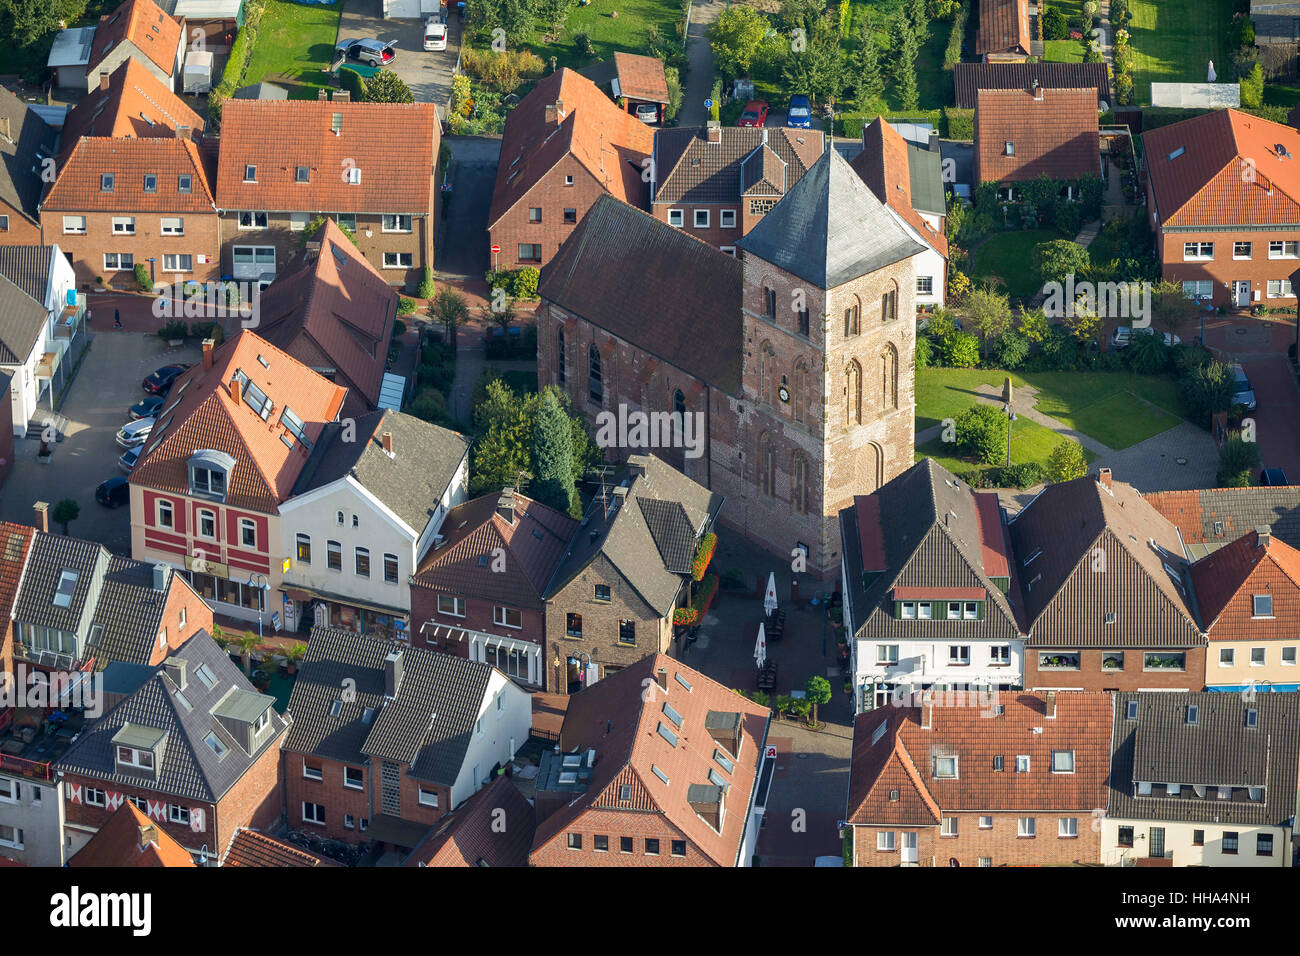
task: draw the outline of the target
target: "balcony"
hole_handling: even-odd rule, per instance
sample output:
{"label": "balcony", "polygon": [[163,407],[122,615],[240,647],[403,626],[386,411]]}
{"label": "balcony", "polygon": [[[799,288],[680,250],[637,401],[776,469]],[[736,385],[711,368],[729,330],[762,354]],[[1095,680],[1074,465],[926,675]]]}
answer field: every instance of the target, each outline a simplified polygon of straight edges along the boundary
{"label": "balcony", "polygon": [[56,339],[71,340],[84,325],[86,309],[86,295],[82,293],[76,293],[76,302],[65,305],[56,320],[54,333]]}
{"label": "balcony", "polygon": [[24,708],[11,708],[0,715],[0,769],[0,773],[20,776],[35,780],[52,781],[54,776],[50,766],[67,751],[87,721],[79,712],[64,712],[66,719],[52,720],[42,708],[28,707]]}

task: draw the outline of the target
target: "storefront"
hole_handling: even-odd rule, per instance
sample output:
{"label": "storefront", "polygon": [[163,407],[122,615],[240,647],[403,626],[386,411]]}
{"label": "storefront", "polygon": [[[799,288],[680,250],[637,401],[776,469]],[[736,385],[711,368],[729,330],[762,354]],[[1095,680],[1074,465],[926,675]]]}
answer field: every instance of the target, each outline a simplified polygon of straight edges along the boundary
{"label": "storefront", "polygon": [[359,602],[303,587],[286,587],[283,596],[285,625],[291,629],[307,630],[313,627],[330,627],[351,631],[380,639],[409,641],[409,614],[406,610]]}
{"label": "storefront", "polygon": [[267,612],[266,589],[254,575],[253,582],[236,580],[191,570],[189,574],[190,583],[199,594],[212,608],[214,612],[242,619],[255,621]]}

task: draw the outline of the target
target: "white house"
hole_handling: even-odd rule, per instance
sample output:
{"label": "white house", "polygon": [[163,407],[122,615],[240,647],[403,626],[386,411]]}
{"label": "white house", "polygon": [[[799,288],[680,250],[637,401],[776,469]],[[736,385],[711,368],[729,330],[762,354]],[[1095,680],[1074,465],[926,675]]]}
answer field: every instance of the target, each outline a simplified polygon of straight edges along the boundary
{"label": "white house", "polygon": [[467,499],[469,441],[462,435],[399,412],[381,409],[354,420],[346,419],[327,427],[288,498],[280,505],[282,553],[290,557],[282,581],[286,630],[308,625],[341,627],[372,635],[406,638],[411,603],[408,583],[421,558],[432,546],[448,510]]}
{"label": "white house", "polygon": [[506,764],[529,738],[532,722],[531,696],[498,669],[491,668],[486,692],[481,702],[460,770],[452,787],[452,810],[490,781],[489,773],[494,766]]}

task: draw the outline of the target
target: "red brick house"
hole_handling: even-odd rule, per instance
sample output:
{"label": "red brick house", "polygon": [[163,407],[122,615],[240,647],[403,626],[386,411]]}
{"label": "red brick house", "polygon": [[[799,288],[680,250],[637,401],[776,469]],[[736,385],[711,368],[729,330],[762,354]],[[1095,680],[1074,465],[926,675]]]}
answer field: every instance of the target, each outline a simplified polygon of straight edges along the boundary
{"label": "red brick house", "polygon": [[195,868],[195,863],[189,852],[169,834],[148,817],[130,801],[125,801],[110,817],[108,821],[66,864],[70,867],[114,868],[118,867],[173,868]]}
{"label": "red brick house", "polygon": [[1101,830],[1092,825],[1107,805],[1112,707],[1110,693],[1032,692],[999,693],[994,704],[983,706],[937,694],[915,706],[893,706],[857,716],[854,727],[847,821],[853,834],[853,866],[978,866],[1099,864]]}
{"label": "red brick house", "polygon": [[1244,309],[1259,305],[1293,308],[1297,301],[1291,278],[1300,262],[1300,175],[1294,166],[1300,156],[1300,131],[1232,109],[1214,111],[1143,134],[1147,179],[1147,205],[1164,278],[1182,283],[1185,294],[1207,300],[1214,305]]}
{"label": "red brick house", "polygon": [[492,664],[524,686],[541,687],[546,681],[546,617],[543,596],[579,525],[575,519],[508,489],[460,504],[448,512],[443,524],[443,541],[425,555],[411,581],[412,644]]}
{"label": "red brick house", "polygon": [[529,861],[531,866],[629,867],[750,866],[766,794],[760,783],[771,713],[695,670],[663,655],[651,655],[570,699],[557,749],[544,752],[535,787],[537,829]]}
{"label": "red brick house", "polygon": [[39,205],[46,184],[41,173],[47,168],[52,169],[58,134],[21,100],[7,89],[0,89],[0,245],[41,245]]}
{"label": "red brick house", "polygon": [[1020,61],[1036,51],[1032,49],[1033,40],[1030,28],[1029,5],[1028,0],[982,0],[978,9],[979,22],[975,52],[990,62]]}
{"label": "red brick house", "polygon": [[69,110],[62,129],[60,144],[61,162],[65,162],[82,137],[139,138],[175,138],[199,141],[206,122],[136,58],[128,58],[111,74],[101,74],[94,90]]}
{"label": "red brick house", "polygon": [[599,195],[607,193],[638,208],[646,208],[648,195],[646,163],[653,149],[654,131],[612,103],[592,81],[566,67],[542,79],[509,115],[503,138],[488,224],[489,242],[502,250],[493,259],[493,268],[540,267],[551,259]]}
{"label": "red brick house", "polygon": [[100,76],[105,73],[112,73],[128,58],[137,60],[162,83],[173,89],[179,87],[187,35],[184,19],[178,20],[168,15],[151,0],[128,0],[112,12],[101,17],[95,33],[89,60],[86,67],[87,91],[93,91],[100,83]]}
{"label": "red brick house", "polygon": [[1086,176],[1099,176],[1101,171],[1097,89],[1050,89],[1039,86],[1028,89],[978,89],[975,116],[975,181],[1008,185],[1034,179],[1041,175],[1065,183]]}

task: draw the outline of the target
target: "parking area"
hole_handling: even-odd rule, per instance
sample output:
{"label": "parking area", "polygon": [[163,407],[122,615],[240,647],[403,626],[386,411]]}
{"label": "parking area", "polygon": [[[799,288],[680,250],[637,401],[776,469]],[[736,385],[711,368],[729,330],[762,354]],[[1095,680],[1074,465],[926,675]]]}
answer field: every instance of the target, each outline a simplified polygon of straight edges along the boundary
{"label": "parking area", "polygon": [[490,266],[490,258],[487,226],[501,145],[500,138],[447,136],[445,141],[453,152],[448,181],[451,187],[451,198],[441,225],[441,233],[435,248],[435,271],[439,277],[449,276],[481,278]]}
{"label": "parking area", "polygon": [[394,42],[397,54],[387,68],[397,74],[411,90],[417,101],[436,103],[443,119],[450,94],[452,73],[457,62],[462,26],[460,19],[453,11],[449,17],[447,50],[441,51],[423,51],[424,19],[402,18],[386,18],[380,15],[380,0],[348,0],[342,12],[339,27],[338,41],[370,38]]}
{"label": "parking area", "polygon": [[[80,516],[69,527],[70,535],[102,542],[116,553],[130,554],[130,521],[128,508],[107,509],[95,503],[94,490],[107,477],[121,474],[116,462],[122,450],[115,441],[116,432],[127,421],[127,409],[145,396],[139,382],[157,367],[176,362],[194,362],[200,359],[198,343],[189,343],[183,348],[170,348],[158,336],[124,331],[95,333],[87,354],[59,412],[67,421],[64,440],[56,444],[49,464],[41,464],[37,459],[40,441],[15,438],[15,466],[0,494],[0,518],[29,525],[32,520],[32,504],[39,499],[53,504],[68,497],[80,505]],[[63,530],[51,521],[51,531]]]}

